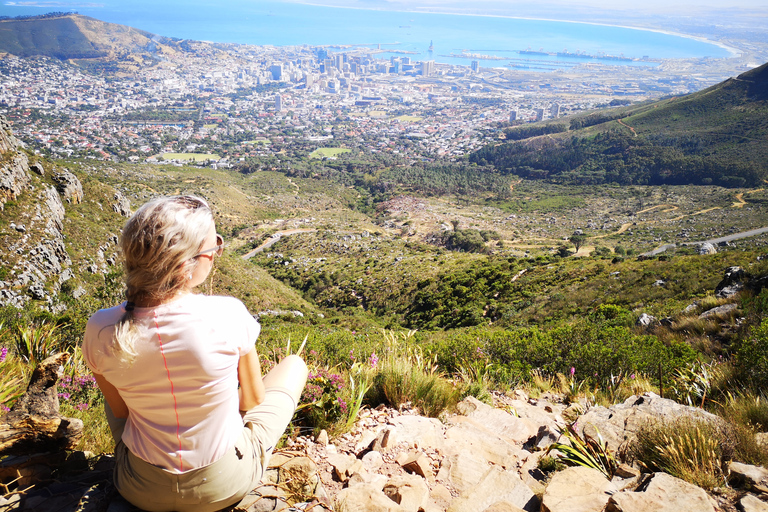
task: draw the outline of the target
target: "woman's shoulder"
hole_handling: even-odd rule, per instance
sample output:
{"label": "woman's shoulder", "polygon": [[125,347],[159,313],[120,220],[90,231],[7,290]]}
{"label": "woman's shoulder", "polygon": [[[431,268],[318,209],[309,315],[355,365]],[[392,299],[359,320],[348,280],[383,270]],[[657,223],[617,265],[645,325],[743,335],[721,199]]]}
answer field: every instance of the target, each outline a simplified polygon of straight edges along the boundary
{"label": "woman's shoulder", "polygon": [[118,322],[125,312],[124,303],[112,307],[99,310],[90,317],[87,323],[87,327],[96,327],[94,326],[102,327],[110,325],[113,325]]}
{"label": "woman's shoulder", "polygon": [[214,311],[223,314],[241,314],[245,313],[250,315],[245,305],[237,298],[229,296],[205,295],[192,295],[190,298],[194,307],[199,308],[204,308],[205,311]]}

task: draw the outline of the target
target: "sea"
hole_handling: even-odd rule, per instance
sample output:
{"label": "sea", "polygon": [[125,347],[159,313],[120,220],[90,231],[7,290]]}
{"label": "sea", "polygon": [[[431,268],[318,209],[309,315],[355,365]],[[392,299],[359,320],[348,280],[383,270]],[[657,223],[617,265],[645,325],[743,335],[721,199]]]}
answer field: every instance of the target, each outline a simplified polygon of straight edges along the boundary
{"label": "sea", "polygon": [[668,33],[608,25],[505,17],[358,9],[317,6],[290,2],[249,0],[100,0],[88,2],[37,0],[5,1],[0,6],[0,16],[11,16],[43,14],[53,11],[71,11],[106,21],[130,26],[163,36],[216,42],[282,46],[307,45],[336,48],[367,47],[377,51],[379,57],[407,57],[414,61],[433,60],[439,63],[470,65],[472,60],[479,60],[481,66],[552,70],[568,68],[580,64],[604,64],[624,66],[656,66],[661,59],[704,58],[724,58],[732,55],[731,50],[710,42]]}

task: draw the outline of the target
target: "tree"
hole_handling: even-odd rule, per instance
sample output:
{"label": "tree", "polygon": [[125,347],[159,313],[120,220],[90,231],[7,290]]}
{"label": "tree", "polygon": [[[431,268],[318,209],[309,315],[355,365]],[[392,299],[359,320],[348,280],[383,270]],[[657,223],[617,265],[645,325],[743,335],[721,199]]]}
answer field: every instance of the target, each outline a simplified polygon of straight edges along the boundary
{"label": "tree", "polygon": [[453,228],[454,233],[455,232],[457,231],[460,224],[460,221],[457,219],[453,219],[455,220],[451,220],[450,222]]}
{"label": "tree", "polygon": [[580,248],[586,241],[587,237],[583,233],[575,232],[570,236],[569,240],[575,247],[577,253]]}

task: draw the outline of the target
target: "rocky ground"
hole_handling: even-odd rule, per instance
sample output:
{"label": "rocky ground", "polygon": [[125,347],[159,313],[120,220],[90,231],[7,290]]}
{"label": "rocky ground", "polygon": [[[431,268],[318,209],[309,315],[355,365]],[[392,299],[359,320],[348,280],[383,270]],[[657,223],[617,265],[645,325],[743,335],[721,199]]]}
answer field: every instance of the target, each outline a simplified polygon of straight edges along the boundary
{"label": "rocky ground", "polygon": [[[363,411],[351,432],[330,441],[324,431],[314,438],[304,437],[288,441],[284,450],[273,455],[263,485],[244,499],[234,510],[253,512],[302,510],[348,512],[591,512],[703,512],[768,511],[768,469],[731,462],[728,487],[709,492],[664,473],[643,473],[635,466],[623,464],[611,480],[593,468],[573,467],[548,475],[537,467],[549,444],[561,439],[559,433],[569,419],[577,417],[578,430],[598,428],[613,451],[631,441],[638,428],[647,421],[686,415],[717,422],[717,418],[700,409],[684,406],[650,393],[632,397],[609,408],[594,406],[579,416],[580,405],[566,406],[555,394],[530,399],[524,391],[495,396],[495,408],[469,397],[460,403],[456,413],[440,421],[407,409],[400,411],[382,407]],[[100,511],[119,512],[137,510],[121,499],[111,484],[112,457],[108,455],[89,461],[81,451],[67,455],[48,454],[4,460],[0,467],[6,493],[0,501],[0,510],[65,511]],[[16,472],[15,482],[8,471],[12,466]]]}

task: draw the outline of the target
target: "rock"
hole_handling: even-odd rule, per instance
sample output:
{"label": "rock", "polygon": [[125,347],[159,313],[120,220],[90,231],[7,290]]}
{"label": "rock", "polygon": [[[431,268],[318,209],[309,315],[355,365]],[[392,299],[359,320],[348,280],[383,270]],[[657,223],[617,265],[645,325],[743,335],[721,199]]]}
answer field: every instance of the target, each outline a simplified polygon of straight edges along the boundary
{"label": "rock", "polygon": [[482,512],[525,512],[515,505],[507,501],[500,501],[495,503]]}
{"label": "rock", "polygon": [[698,248],[698,254],[701,255],[709,255],[718,253],[716,248],[713,244],[708,242],[703,242]]}
{"label": "rock", "polygon": [[656,473],[634,492],[620,492],[611,496],[605,509],[606,512],[715,512],[715,508],[706,492],[702,489],[665,473]]}
{"label": "rock", "polygon": [[506,501],[528,512],[535,512],[539,510],[539,501],[534,494],[522,481],[516,473],[509,471],[505,471],[497,467],[490,467],[477,485],[463,493],[451,503],[448,512],[474,512],[481,511],[500,501]]}
{"label": "rock", "polygon": [[545,491],[541,507],[541,512],[601,512],[607,503],[610,496],[605,492],[609,489],[610,482],[603,474],[595,469],[583,467],[570,467],[562,471],[555,473]]}
{"label": "rock", "polygon": [[457,405],[458,416],[451,420],[456,423],[462,423],[467,422],[476,427],[494,434],[513,443],[522,444],[534,439],[538,432],[538,427],[535,423],[524,418],[518,417],[499,409],[494,408],[480,401],[470,395]]}
{"label": "rock", "polygon": [[4,154],[0,166],[0,210],[7,201],[15,199],[28,188],[31,180],[28,170],[28,158],[26,154],[20,150],[18,142],[11,133],[10,124],[2,117],[0,117],[0,154]]}
{"label": "rock", "polygon": [[412,475],[403,475],[391,478],[383,488],[383,493],[392,500],[400,505],[404,511],[413,512],[417,512],[426,502],[429,497],[429,489],[423,478]]}
{"label": "rock", "polygon": [[344,489],[337,495],[334,501],[334,510],[344,510],[352,512],[405,512],[405,509],[386,496],[383,492],[368,484],[362,484]]}
{"label": "rock", "polygon": [[77,177],[66,169],[63,169],[53,175],[53,179],[57,184],[57,191],[68,203],[75,204],[80,204],[83,199],[83,190],[82,185]]}
{"label": "rock", "polygon": [[334,469],[334,473],[340,482],[345,482],[356,470],[354,467],[358,460],[353,456],[335,453],[327,455],[327,460]]}
{"label": "rock", "polygon": [[63,223],[65,216],[65,209],[55,188],[51,187],[46,187],[44,194],[43,199],[48,211],[48,222],[53,224],[59,232],[63,230]]}
{"label": "rock", "polygon": [[729,482],[739,485],[745,486],[751,489],[755,489],[761,492],[768,493],[768,469],[761,467],[746,464],[737,462],[730,462],[728,466],[729,472]]}
{"label": "rock", "polygon": [[744,289],[744,282],[746,279],[746,273],[743,268],[737,266],[733,266],[726,269],[723,280],[715,287],[715,296],[718,298],[729,298],[735,295]]}
{"label": "rock", "polygon": [[397,461],[407,472],[417,474],[431,482],[434,482],[434,476],[429,459],[428,459],[424,453],[418,452],[411,452],[401,460]]}
{"label": "rock", "polygon": [[738,309],[738,305],[734,303],[729,304],[725,304],[708,310],[700,314],[699,317],[701,319],[705,319],[714,318],[722,316],[726,316],[734,312]]}
{"label": "rock", "polygon": [[113,197],[114,201],[111,206],[113,211],[125,217],[129,217],[131,214],[130,201],[120,192],[116,190]]}
{"label": "rock", "polygon": [[667,283],[663,279],[659,279],[652,284],[652,286],[659,287],[663,286]]}
{"label": "rock", "polygon": [[657,318],[653,316],[646,313],[642,313],[637,321],[637,325],[640,326],[647,327],[655,324],[658,322]]}
{"label": "rock", "polygon": [[363,465],[366,469],[370,471],[374,471],[383,465],[384,461],[382,456],[380,452],[376,451],[370,451],[363,456],[361,460]]}
{"label": "rock", "polygon": [[488,461],[472,453],[461,451],[448,455],[442,460],[440,469],[437,476],[438,480],[444,481],[450,483],[457,491],[462,492],[470,489],[474,486],[484,477],[488,470],[489,466]]}
{"label": "rock", "polygon": [[41,162],[38,162],[40,161],[29,164],[29,169],[35,173],[41,176],[45,176],[45,171],[43,166]]}
{"label": "rock", "polygon": [[329,437],[327,431],[323,428],[317,435],[315,439],[316,443],[322,446],[327,446],[329,442]]}
{"label": "rock", "polygon": [[378,452],[382,452],[388,448],[393,444],[391,441],[393,429],[391,428],[385,428],[379,432],[376,438],[371,445],[371,449]]}
{"label": "rock", "polygon": [[595,429],[600,433],[610,449],[615,450],[623,443],[633,438],[640,427],[648,421],[658,421],[676,419],[683,416],[687,416],[706,421],[717,422],[721,421],[718,417],[699,408],[682,405],[672,400],[662,398],[652,392],[647,392],[640,396],[634,395],[623,402],[607,408],[600,406],[592,407],[578,419],[577,429],[580,434],[586,429],[590,435],[596,435]]}
{"label": "rock", "polygon": [[626,464],[620,464],[614,473],[614,476],[622,479],[633,478],[639,477],[642,473],[638,470]]}
{"label": "rock", "polygon": [[741,499],[739,503],[741,508],[743,512],[768,512],[768,504],[762,501],[753,495],[747,494]]}
{"label": "rock", "polygon": [[[401,441],[407,441],[411,447],[418,448],[428,448],[440,449],[444,443],[444,428],[440,421],[434,418],[428,418],[419,416],[405,415],[401,415],[391,420],[394,430],[389,434],[388,445],[396,444]],[[394,434],[394,440],[391,438]]]}

